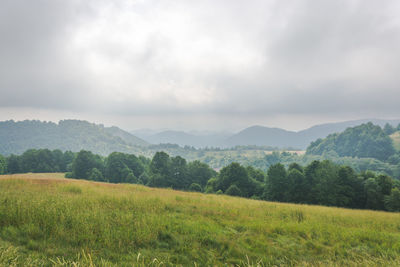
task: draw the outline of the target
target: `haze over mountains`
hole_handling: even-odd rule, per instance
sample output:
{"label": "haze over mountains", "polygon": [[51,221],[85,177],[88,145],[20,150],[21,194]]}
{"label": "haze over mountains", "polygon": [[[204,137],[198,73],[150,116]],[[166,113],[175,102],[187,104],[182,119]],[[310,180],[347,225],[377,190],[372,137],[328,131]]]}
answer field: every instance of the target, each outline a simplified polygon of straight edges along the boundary
{"label": "haze over mountains", "polygon": [[147,146],[147,142],[135,136],[116,127],[106,127],[85,121],[73,120],[63,120],[58,123],[25,120],[18,122],[10,121],[0,122],[0,154],[6,155],[13,154],[20,154],[29,149],[42,148],[68,150],[76,152],[85,149],[99,154],[106,155],[114,151],[127,152],[136,152],[138,146]]}
{"label": "haze over mountains", "polygon": [[156,132],[149,130],[144,131],[142,130],[132,131],[133,134],[143,139],[152,144],[167,143],[177,144],[181,146],[207,147],[233,147],[239,145],[249,145],[266,146],[282,148],[287,148],[306,149],[309,144],[319,138],[323,138],[332,133],[344,131],[347,128],[369,122],[371,122],[382,127],[387,123],[397,126],[400,120],[363,119],[357,120],[334,123],[329,123],[316,125],[304,130],[296,132],[277,128],[273,128],[262,126],[251,126],[235,134],[225,133],[194,134],[182,131],[165,130],[165,131]]}
{"label": "haze over mountains", "polygon": [[150,130],[133,132],[133,134],[116,127],[106,127],[85,121],[73,120],[63,120],[58,123],[36,121],[10,121],[0,122],[0,154],[6,155],[13,154],[19,154],[29,149],[36,148],[42,148],[78,151],[82,149],[89,150],[95,153],[105,155],[115,151],[135,153],[146,150],[146,147],[152,144],[168,143],[183,146],[192,146],[197,148],[214,147],[224,148],[245,145],[265,146],[282,149],[296,149],[305,150],[309,144],[319,138],[323,138],[332,133],[343,131],[347,128],[371,121],[375,124],[382,126],[387,123],[397,126],[400,120],[388,120],[367,119],[317,125],[308,129],[297,132],[289,131],[283,129],[258,126],[249,127],[235,134],[225,133],[197,133],[167,130],[155,133]]}

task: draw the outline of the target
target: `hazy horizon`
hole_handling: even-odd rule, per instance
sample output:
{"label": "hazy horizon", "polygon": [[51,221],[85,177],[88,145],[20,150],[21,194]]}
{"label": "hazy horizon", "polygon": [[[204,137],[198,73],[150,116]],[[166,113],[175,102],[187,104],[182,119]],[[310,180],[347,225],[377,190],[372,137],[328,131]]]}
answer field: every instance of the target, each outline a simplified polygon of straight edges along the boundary
{"label": "hazy horizon", "polygon": [[270,0],[242,1],[185,1],[181,0],[165,1],[156,0],[142,1],[114,0],[110,1],[56,0],[30,1],[5,0],[1,2],[0,17],[0,58],[0,120],[17,120],[34,119],[56,122],[63,119],[79,119],[110,126],[114,125],[128,131],[146,128],[192,131],[226,131],[235,132],[253,125],[259,125],[297,131],[319,124],[369,118],[398,119],[400,112],[399,100],[400,68],[400,2],[392,0],[381,2],[369,0],[312,1],[306,0],[287,2]]}

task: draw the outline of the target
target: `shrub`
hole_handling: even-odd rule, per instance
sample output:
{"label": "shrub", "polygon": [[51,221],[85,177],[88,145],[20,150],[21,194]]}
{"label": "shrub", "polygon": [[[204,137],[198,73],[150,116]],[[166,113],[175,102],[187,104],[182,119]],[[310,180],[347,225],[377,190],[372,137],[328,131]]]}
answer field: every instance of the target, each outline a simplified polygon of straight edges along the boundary
{"label": "shrub", "polygon": [[192,183],[189,188],[189,191],[198,192],[202,192],[202,189],[200,185],[196,183]]}
{"label": "shrub", "polygon": [[226,191],[225,193],[228,195],[233,196],[241,196],[242,194],[240,189],[235,185],[231,185]]}

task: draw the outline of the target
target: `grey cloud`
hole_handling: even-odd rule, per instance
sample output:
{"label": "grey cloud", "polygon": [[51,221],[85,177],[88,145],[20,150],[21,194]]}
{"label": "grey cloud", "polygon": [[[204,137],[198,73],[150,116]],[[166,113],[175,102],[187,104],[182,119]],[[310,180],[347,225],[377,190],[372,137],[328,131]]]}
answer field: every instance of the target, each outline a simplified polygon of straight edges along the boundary
{"label": "grey cloud", "polygon": [[400,113],[400,109],[396,102],[400,96],[398,71],[400,67],[400,21],[398,17],[400,6],[397,1],[342,0],[338,1],[192,1],[77,1],[46,0],[36,1],[8,0],[1,2],[0,15],[0,107],[27,107],[105,113],[120,116],[172,116],[182,114],[214,114],[218,116],[241,114],[247,116],[290,114],[326,114],[331,117],[336,113],[349,114],[353,117],[366,111],[389,116]]}

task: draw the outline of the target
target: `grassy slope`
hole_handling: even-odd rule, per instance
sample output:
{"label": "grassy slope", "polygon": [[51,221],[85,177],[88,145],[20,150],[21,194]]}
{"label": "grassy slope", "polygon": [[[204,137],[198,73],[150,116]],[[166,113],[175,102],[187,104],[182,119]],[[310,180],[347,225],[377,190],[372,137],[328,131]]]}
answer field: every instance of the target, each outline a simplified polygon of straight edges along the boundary
{"label": "grassy slope", "polygon": [[151,188],[135,185],[119,185],[63,179],[61,174],[26,174],[0,177],[0,265],[64,265],[76,263],[83,265],[95,264],[99,265],[158,266],[161,261],[167,266],[177,264],[185,266],[232,265],[237,264],[245,266],[258,263],[263,266],[275,265],[330,265],[354,265],[400,266],[400,214],[383,212],[365,211],[302,205],[272,203],[231,197]]}
{"label": "grassy slope", "polygon": [[393,141],[394,147],[398,150],[400,150],[400,131],[398,131],[396,132],[391,135],[390,136]]}

